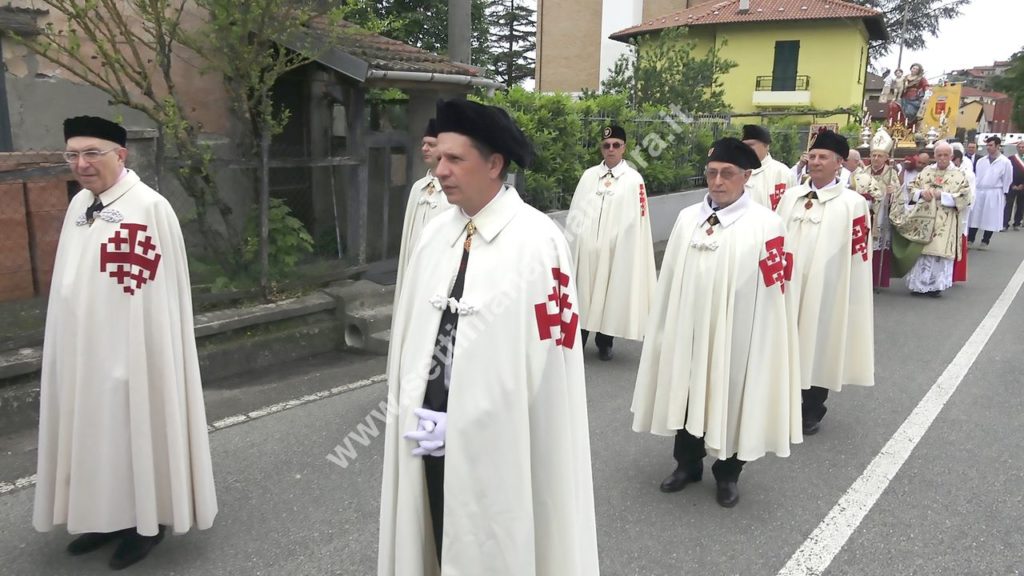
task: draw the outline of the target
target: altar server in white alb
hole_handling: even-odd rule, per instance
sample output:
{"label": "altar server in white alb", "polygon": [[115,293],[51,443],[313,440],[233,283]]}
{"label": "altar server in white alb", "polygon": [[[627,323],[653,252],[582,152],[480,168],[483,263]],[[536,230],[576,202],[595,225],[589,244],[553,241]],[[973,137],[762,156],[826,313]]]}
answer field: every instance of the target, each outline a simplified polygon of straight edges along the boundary
{"label": "altar server in white alb", "polygon": [[169,530],[177,534],[212,526],[217,509],[200,372],[194,336],[189,277],[185,248],[178,221],[168,201],[126,168],[126,132],[120,125],[97,117],[78,117],[65,120],[66,158],[77,181],[85,187],[70,202],[59,241],[49,299],[41,375],[38,463],[33,524],[38,531],[48,531],[63,523],[76,538],[67,548],[75,556],[118,542],[109,565],[118,570],[142,560]]}
{"label": "altar server in white alb", "polygon": [[583,330],[582,345],[586,344],[589,332],[596,332],[595,339],[601,360],[611,360],[614,337],[641,341],[656,284],[656,272],[651,227],[645,185],[642,176],[625,162],[626,134],[622,127],[613,125],[603,128],[601,146],[603,163],[585,170],[577,185],[566,221],[566,230],[577,275],[580,298],[580,312]]}
{"label": "altar server in white alb", "polygon": [[798,325],[801,369],[803,434],[815,435],[826,411],[825,402],[829,391],[840,391],[844,385],[872,386],[874,382],[872,265],[870,206],[861,195],[840,185],[836,172],[850,150],[846,138],[826,129],[818,134],[808,153],[809,181],[785,194],[777,210],[787,230],[787,237],[795,262],[794,284],[799,292]]}
{"label": "altar server in white alb", "polygon": [[778,204],[786,190],[797,185],[797,179],[790,168],[772,157],[770,153],[770,146],[772,141],[769,130],[759,125],[743,125],[742,141],[755,151],[760,162],[760,168],[754,169],[746,185],[747,192],[752,200],[775,211]]}
{"label": "altar server in white alb", "polygon": [[428,168],[425,176],[414,183],[410,191],[405,213],[397,272],[396,289],[396,302],[401,286],[401,281],[422,232],[427,223],[450,206],[438,180],[432,171],[436,165],[437,132],[435,119],[431,119],[428,123],[421,141],[421,156]]}
{"label": "altar server in white alb", "polygon": [[800,389],[795,307],[798,300],[792,285],[793,256],[787,249],[783,221],[768,208],[753,201],[743,185],[760,164],[753,149],[735,138],[724,138],[716,142],[705,171],[709,191],[703,201],[680,212],[668,243],[644,345],[632,406],[634,431],[676,436],[673,454],[678,467],[660,486],[663,492],[675,492],[703,477],[703,457],[709,452],[716,460],[712,467],[717,486],[716,501],[723,507],[734,507],[739,499],[737,481],[744,464],[770,453],[788,457],[791,443],[801,443]]}
{"label": "altar server in white alb", "polygon": [[395,313],[394,342],[388,365],[389,402],[382,483],[378,575],[385,576],[483,575],[494,576],[590,576],[599,574],[585,387],[576,290],[570,253],[563,233],[549,217],[524,203],[515,189],[502,184],[511,162],[528,167],[532,157],[531,144],[503,109],[462,100],[438,103],[438,164],[435,172],[454,207],[427,224],[419,250],[435,257],[412,259]]}
{"label": "altar server in white alb", "polygon": [[1011,162],[1001,151],[1001,139],[997,136],[991,136],[985,140],[988,154],[975,163],[975,197],[968,216],[968,245],[974,247],[979,228],[983,233],[979,249],[988,249],[993,232],[1003,230],[1005,202],[1013,180],[1013,168]]}

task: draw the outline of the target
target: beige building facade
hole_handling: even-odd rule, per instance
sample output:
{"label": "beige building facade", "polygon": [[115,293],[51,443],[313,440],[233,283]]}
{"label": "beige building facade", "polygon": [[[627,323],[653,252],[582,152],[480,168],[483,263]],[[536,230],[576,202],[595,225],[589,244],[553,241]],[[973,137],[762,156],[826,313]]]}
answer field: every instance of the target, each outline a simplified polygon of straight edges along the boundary
{"label": "beige building facade", "polygon": [[585,89],[598,90],[619,57],[629,52],[628,45],[608,39],[610,34],[654,17],[720,0],[537,0],[537,55],[536,74],[537,90],[545,92],[562,92],[579,93]]}

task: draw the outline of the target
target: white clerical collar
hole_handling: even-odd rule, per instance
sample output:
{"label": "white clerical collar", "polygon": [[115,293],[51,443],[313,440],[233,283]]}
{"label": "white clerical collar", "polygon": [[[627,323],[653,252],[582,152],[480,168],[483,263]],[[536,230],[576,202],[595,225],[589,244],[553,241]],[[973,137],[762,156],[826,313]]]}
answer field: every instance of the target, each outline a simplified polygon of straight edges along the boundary
{"label": "white clerical collar", "polygon": [[599,165],[601,170],[601,177],[611,171],[613,178],[618,179],[626,170],[627,166],[625,160],[621,160],[614,168],[608,168],[606,164],[603,162]]}
{"label": "white clerical collar", "polygon": [[474,223],[477,235],[481,236],[486,242],[490,243],[504,227],[508,224],[518,211],[523,202],[515,189],[509,186],[503,186],[496,196],[482,209],[473,217],[468,216],[460,207],[458,213],[461,225],[451,242],[452,247],[462,236],[466,225],[470,220]]}
{"label": "white clerical collar", "polygon": [[812,179],[807,181],[808,193],[814,191],[819,201],[826,202],[839,196],[844,189],[839,178],[835,178],[827,186],[820,188],[816,187]]}
{"label": "white clerical collar", "polygon": [[744,191],[740,198],[732,204],[726,207],[715,210],[711,206],[712,200],[710,194],[706,195],[704,200],[701,204],[700,216],[699,221],[703,223],[713,213],[717,215],[720,223],[723,227],[728,227],[737,221],[745,212],[749,208],[751,201],[748,193]]}

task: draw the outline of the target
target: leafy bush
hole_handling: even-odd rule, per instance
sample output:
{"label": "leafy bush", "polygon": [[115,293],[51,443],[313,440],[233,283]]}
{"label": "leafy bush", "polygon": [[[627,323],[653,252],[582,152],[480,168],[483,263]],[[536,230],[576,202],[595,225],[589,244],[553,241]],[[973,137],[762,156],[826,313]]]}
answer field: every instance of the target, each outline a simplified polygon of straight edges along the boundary
{"label": "leafy bush", "polygon": [[[314,247],[313,239],[300,220],[291,215],[291,210],[284,201],[278,198],[270,198],[269,215],[269,258],[270,278],[280,279],[293,269],[303,256],[312,252]],[[258,207],[254,207],[247,222],[245,243],[243,253],[243,260],[248,270],[258,270],[259,248]]]}

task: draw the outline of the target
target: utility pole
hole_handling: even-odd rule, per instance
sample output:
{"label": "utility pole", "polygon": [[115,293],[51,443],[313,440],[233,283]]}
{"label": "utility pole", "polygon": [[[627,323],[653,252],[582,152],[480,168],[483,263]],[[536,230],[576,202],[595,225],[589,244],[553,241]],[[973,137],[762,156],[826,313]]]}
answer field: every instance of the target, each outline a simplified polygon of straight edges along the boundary
{"label": "utility pole", "polygon": [[471,64],[471,37],[472,33],[471,16],[471,0],[448,0],[448,54],[452,61],[467,64]]}
{"label": "utility pole", "polygon": [[901,69],[903,51],[906,34],[906,29],[909,7],[910,2],[905,1],[903,4],[903,8],[902,25],[900,35],[900,45],[896,69]]}

